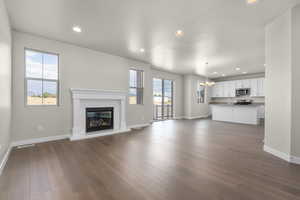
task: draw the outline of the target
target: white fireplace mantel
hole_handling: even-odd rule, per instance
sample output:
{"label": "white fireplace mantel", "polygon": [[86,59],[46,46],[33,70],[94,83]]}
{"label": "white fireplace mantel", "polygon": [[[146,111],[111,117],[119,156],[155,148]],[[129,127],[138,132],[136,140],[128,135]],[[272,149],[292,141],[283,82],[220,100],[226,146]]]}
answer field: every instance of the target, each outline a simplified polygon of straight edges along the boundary
{"label": "white fireplace mantel", "polygon": [[[72,97],[73,103],[73,126],[72,131],[71,140],[77,140],[95,137],[114,134],[124,132],[131,131],[127,128],[126,121],[126,108],[127,92],[123,91],[114,91],[91,89],[77,89],[71,88]],[[88,107],[114,107],[114,129],[94,132],[86,133],[86,118],[85,114]]]}

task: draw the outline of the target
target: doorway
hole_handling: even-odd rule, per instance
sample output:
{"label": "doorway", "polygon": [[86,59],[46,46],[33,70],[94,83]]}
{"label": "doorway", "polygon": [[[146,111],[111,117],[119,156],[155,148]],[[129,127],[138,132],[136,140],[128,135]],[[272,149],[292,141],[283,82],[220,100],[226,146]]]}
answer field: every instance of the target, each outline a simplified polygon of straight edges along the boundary
{"label": "doorway", "polygon": [[174,84],[172,80],[163,79],[157,78],[153,78],[153,119],[156,120],[163,120],[172,119],[174,114],[174,107],[173,109],[174,100],[173,96]]}

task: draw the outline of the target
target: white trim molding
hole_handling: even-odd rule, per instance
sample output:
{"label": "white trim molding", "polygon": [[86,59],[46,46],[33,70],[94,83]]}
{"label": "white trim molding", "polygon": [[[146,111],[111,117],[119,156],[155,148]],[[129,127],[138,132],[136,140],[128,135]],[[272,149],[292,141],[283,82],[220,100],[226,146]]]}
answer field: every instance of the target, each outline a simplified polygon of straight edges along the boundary
{"label": "white trim molding", "polygon": [[25,140],[15,141],[11,143],[11,147],[16,147],[24,145],[28,145],[42,143],[53,141],[61,140],[70,138],[70,135],[56,135],[58,136],[53,136],[37,138]]}
{"label": "white trim molding", "polygon": [[268,146],[264,145],[263,150],[264,148],[264,151],[271,154],[284,160],[288,162],[290,162],[290,155],[274,149]]}
{"label": "white trim molding", "polygon": [[208,115],[192,116],[194,117],[186,116],[182,118],[184,119],[192,120],[195,119],[202,119],[210,117],[209,113]]}
{"label": "white trim molding", "polygon": [[127,127],[129,128],[132,129],[138,129],[147,127],[151,125],[151,123],[146,123],[144,124],[131,125]]}
{"label": "white trim molding", "polygon": [[98,137],[103,136],[113,135],[122,133],[129,132],[132,130],[130,129],[122,129],[124,130],[108,131],[100,131],[101,133],[90,134],[82,135],[75,135],[70,137],[70,140],[73,141],[88,139],[94,138]]}
{"label": "white trim molding", "polygon": [[291,163],[300,165],[300,157],[291,156],[290,161],[291,159]]}
{"label": "white trim molding", "polygon": [[263,150],[264,148],[264,151],[273,155],[286,161],[290,163],[297,164],[299,164],[300,166],[300,157],[296,157],[289,154],[287,154],[283,152],[279,151],[267,146],[268,145],[264,145]]}
{"label": "white trim molding", "polygon": [[[77,89],[71,88],[71,91],[73,103],[73,126],[72,131],[71,140],[79,140],[83,139],[109,135],[126,132],[131,130],[127,128],[126,119],[127,91],[120,91],[114,90],[110,91],[106,90],[90,89]],[[87,134],[86,130],[86,120],[85,113],[88,107],[114,107],[114,128],[110,130],[98,131]]]}
{"label": "white trim molding", "polygon": [[12,149],[12,148],[13,147],[9,146],[5,154],[4,155],[4,156],[0,164],[0,177],[5,167],[9,157],[10,153]]}
{"label": "white trim molding", "polygon": [[185,118],[184,116],[176,116],[172,119],[177,120],[181,120]]}

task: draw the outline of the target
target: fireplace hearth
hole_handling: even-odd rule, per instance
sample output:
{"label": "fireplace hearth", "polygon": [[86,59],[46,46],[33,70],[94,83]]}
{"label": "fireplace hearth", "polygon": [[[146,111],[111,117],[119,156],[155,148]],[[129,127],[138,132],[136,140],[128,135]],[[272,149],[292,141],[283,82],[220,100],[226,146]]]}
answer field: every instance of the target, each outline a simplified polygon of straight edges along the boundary
{"label": "fireplace hearth", "polygon": [[87,133],[104,130],[111,129],[115,128],[114,127],[114,108],[112,107],[99,107],[95,108],[86,108],[86,131]]}

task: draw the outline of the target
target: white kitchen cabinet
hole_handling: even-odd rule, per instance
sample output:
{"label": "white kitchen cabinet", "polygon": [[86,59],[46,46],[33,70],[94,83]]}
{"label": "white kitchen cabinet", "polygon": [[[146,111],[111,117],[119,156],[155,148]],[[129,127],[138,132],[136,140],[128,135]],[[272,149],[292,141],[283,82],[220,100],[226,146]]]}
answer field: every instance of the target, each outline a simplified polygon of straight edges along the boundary
{"label": "white kitchen cabinet", "polygon": [[242,80],[236,80],[235,83],[235,88],[238,89],[243,88],[242,84],[243,86],[243,84]]}
{"label": "white kitchen cabinet", "polygon": [[265,117],[265,107],[266,106],[262,105],[260,107],[259,105],[258,112],[258,118],[260,119],[264,119]]}
{"label": "white kitchen cabinet", "polygon": [[217,84],[216,84],[212,86],[211,91],[211,97],[214,98],[216,97]]}
{"label": "white kitchen cabinet", "polygon": [[227,92],[226,90],[227,97],[235,97],[235,88],[236,90],[235,86],[235,82],[233,81],[228,81],[227,84]]}
{"label": "white kitchen cabinet", "polygon": [[250,88],[251,87],[251,83],[249,79],[244,79],[246,80],[239,80],[235,81],[235,86],[237,89],[246,88]]}
{"label": "white kitchen cabinet", "polygon": [[217,82],[212,88],[212,97],[223,97],[224,95],[224,86],[223,82]]}
{"label": "white kitchen cabinet", "polygon": [[251,83],[250,79],[244,79],[246,80],[242,80],[242,88],[250,88],[251,87]]}
{"label": "white kitchen cabinet", "polygon": [[230,86],[228,82],[223,82],[223,97],[229,97],[230,90]]}
{"label": "white kitchen cabinet", "polygon": [[265,96],[264,87],[264,78],[260,78],[258,79],[252,79],[251,82],[251,96],[254,97],[263,97]]}
{"label": "white kitchen cabinet", "polygon": [[212,97],[234,97],[235,95],[235,85],[233,81],[228,81],[224,82],[217,82],[212,88]]}
{"label": "white kitchen cabinet", "polygon": [[258,79],[251,79],[251,91],[250,92],[252,97],[254,97],[258,96]]}
{"label": "white kitchen cabinet", "polygon": [[260,78],[259,80],[258,78],[258,96],[263,97],[265,96],[265,90],[264,92],[265,88],[264,85],[265,79],[264,78]]}
{"label": "white kitchen cabinet", "polygon": [[211,106],[212,112],[212,119],[216,121],[221,121],[232,122],[233,120],[233,110],[232,106],[225,106],[213,105]]}
{"label": "white kitchen cabinet", "polygon": [[257,106],[253,106],[249,105],[251,106],[233,106],[233,121],[231,122],[246,124],[251,124],[255,125],[259,124],[258,115],[258,110],[259,110]]}
{"label": "white kitchen cabinet", "polygon": [[212,119],[216,121],[234,122],[235,123],[249,124],[258,125],[259,123],[258,114],[259,106],[252,105],[246,106],[231,105],[227,105],[223,104],[225,105],[213,105],[211,106],[212,112]]}
{"label": "white kitchen cabinet", "polygon": [[212,96],[213,98],[224,97],[235,97],[235,90],[237,89],[246,88],[250,88],[250,91],[251,97],[264,97],[265,94],[264,89],[264,78],[259,78],[257,79],[249,79],[232,81],[218,82],[212,87]]}

